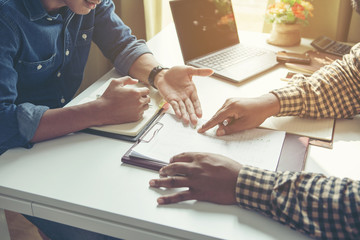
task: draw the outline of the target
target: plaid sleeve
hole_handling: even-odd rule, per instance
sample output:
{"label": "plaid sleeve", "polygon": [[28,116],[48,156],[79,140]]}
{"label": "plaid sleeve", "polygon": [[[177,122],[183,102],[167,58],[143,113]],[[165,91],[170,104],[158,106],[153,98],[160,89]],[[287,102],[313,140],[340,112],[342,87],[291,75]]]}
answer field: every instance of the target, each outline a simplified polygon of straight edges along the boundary
{"label": "plaid sleeve", "polygon": [[322,118],[330,117],[333,118],[344,118],[354,116],[360,112],[360,42],[352,48],[351,53],[344,56],[342,60],[338,60],[322,68],[316,72],[310,77],[305,77],[300,74],[295,75],[291,84],[287,87],[271,91],[278,97],[280,103],[280,112],[278,116],[286,116],[290,115],[303,117]]}
{"label": "plaid sleeve", "polygon": [[239,173],[236,190],[237,201],[240,206],[249,209],[258,211],[296,230],[304,233],[316,239],[360,239],[360,182],[351,180],[346,178],[342,179],[332,177],[328,177],[318,174],[294,172],[275,172],[263,170],[245,165]]}

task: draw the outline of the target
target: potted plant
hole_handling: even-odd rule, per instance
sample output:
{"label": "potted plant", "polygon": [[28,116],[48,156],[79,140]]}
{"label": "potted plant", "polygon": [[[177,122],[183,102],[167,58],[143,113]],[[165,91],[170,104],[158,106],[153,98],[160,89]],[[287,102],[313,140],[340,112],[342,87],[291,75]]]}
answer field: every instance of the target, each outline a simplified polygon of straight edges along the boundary
{"label": "potted plant", "polygon": [[285,46],[294,46],[300,44],[301,39],[300,32],[301,25],[307,25],[309,17],[311,17],[314,9],[312,4],[308,1],[300,0],[278,0],[267,8],[265,16],[267,21],[273,24],[273,26],[270,37],[267,42],[274,45]]}

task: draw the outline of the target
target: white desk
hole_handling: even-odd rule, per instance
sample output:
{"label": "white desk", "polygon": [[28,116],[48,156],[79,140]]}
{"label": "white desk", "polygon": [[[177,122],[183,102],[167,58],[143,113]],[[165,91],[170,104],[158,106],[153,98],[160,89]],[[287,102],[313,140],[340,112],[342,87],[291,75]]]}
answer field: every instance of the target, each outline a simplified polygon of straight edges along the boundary
{"label": "white desk", "polygon": [[[0,208],[19,212],[126,239],[155,239],[278,239],[308,239],[303,235],[298,233],[257,213],[245,210],[235,206],[224,206],[208,203],[191,201],[165,206],[158,206],[156,202],[157,197],[177,190],[152,189],[148,187],[149,180],[158,176],[157,172],[122,164],[121,157],[133,143],[81,133],[76,133],[37,144],[30,150],[20,148],[9,150],[0,157]],[[333,150],[310,146],[306,167],[307,171],[320,172],[331,175],[357,177],[355,170],[359,168],[357,159],[360,154],[360,118],[337,121]],[[283,86],[285,83],[279,80],[288,71],[281,66],[241,84],[235,84],[215,78],[194,78],[202,102],[205,118],[211,116],[223,103],[226,98],[234,96],[256,96],[274,88]],[[150,46],[164,65],[170,66],[183,63],[174,29],[171,25],[149,42]],[[265,43],[266,35],[257,33],[240,34],[241,41],[258,43],[273,49],[278,49]],[[75,102],[79,100],[109,78],[117,74],[112,70],[78,97]],[[305,51],[309,45],[309,40],[303,40],[301,46],[287,49],[294,51]],[[7,233],[0,227],[0,238],[5,239]],[[209,101],[214,105],[210,106]]]}

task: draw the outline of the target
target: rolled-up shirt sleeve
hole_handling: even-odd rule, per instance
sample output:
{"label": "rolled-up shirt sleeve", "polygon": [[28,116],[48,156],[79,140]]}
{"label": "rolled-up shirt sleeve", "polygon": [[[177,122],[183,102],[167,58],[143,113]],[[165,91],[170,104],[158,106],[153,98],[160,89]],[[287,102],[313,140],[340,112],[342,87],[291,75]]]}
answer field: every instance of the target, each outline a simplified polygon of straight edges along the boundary
{"label": "rolled-up shirt sleeve", "polygon": [[50,108],[46,106],[37,106],[29,103],[25,103],[17,106],[17,115],[16,113],[18,124],[18,128],[21,135],[26,141],[30,141],[33,137],[38,127],[40,121],[44,112],[48,110]]}
{"label": "rolled-up shirt sleeve", "polygon": [[48,108],[44,106],[36,106],[29,103],[25,103],[17,105],[15,102],[18,95],[17,88],[18,75],[14,67],[13,60],[18,48],[18,38],[15,30],[10,28],[12,25],[6,22],[6,18],[4,16],[0,17],[0,68],[0,155],[10,148],[19,147],[24,147],[29,148],[33,145],[29,142],[33,137],[43,114]]}
{"label": "rolled-up shirt sleeve", "polygon": [[114,5],[112,1],[106,0],[102,3],[101,8],[97,9],[96,13],[94,34],[93,39],[96,44],[97,44],[105,56],[111,60],[114,65],[116,70],[122,75],[128,75],[130,68],[137,58],[146,53],[151,53],[144,40],[140,40],[131,34],[131,29],[123,23],[123,21],[118,17],[114,11]]}
{"label": "rolled-up shirt sleeve", "polygon": [[278,116],[287,116],[291,115],[303,117],[320,118],[345,118],[354,116],[360,112],[360,42],[351,49],[350,53],[344,56],[342,60],[336,60],[331,64],[323,67],[308,78],[300,74],[294,76],[291,83],[286,87],[271,91],[278,97],[280,104],[280,111]]}
{"label": "rolled-up shirt sleeve", "polygon": [[249,166],[244,166],[239,173],[236,190],[236,198],[238,205],[244,208],[258,211],[267,216],[300,232],[302,232],[316,239],[360,239],[360,182],[346,178],[342,179],[334,177],[327,177],[321,174],[300,172],[273,172]]}
{"label": "rolled-up shirt sleeve", "polygon": [[0,133],[0,155],[10,148],[19,147],[31,148],[34,145],[30,141],[33,137],[36,131],[42,116],[49,108],[45,106],[36,106],[32,104],[28,103],[17,105],[17,106],[13,104],[9,105],[5,104],[1,104],[0,111]]}

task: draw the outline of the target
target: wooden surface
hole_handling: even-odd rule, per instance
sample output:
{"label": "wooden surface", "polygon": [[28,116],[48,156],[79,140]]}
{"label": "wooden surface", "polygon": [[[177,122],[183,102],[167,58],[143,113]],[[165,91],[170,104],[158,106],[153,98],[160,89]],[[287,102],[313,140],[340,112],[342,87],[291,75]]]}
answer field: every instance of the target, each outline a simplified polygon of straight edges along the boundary
{"label": "wooden surface", "polygon": [[11,240],[45,240],[49,239],[44,236],[44,238],[42,237],[41,236],[36,226],[35,226],[19,213],[9,211],[5,211],[7,221]]}

